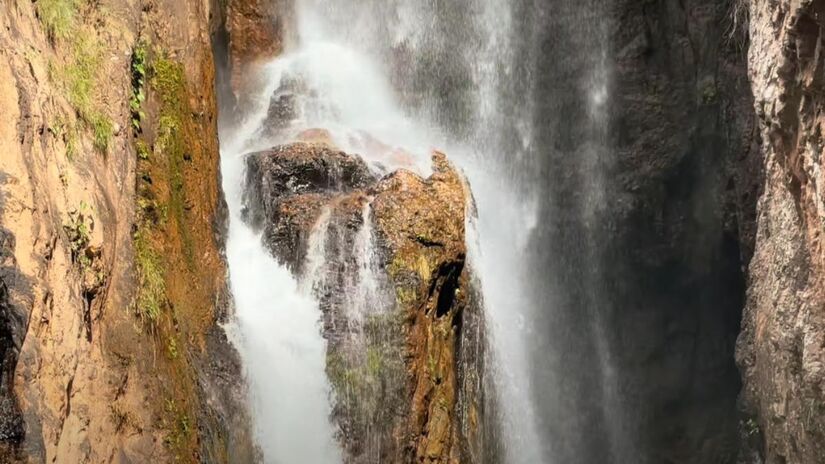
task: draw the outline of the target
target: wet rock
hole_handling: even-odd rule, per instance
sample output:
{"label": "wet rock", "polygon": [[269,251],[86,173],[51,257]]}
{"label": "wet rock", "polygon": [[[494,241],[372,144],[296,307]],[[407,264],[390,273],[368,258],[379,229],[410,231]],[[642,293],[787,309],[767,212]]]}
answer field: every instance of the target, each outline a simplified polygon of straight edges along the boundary
{"label": "wet rock", "polygon": [[361,158],[352,156],[323,144],[309,143],[295,143],[247,156],[247,187],[244,194],[245,218],[253,227],[263,228],[271,250],[297,272],[302,264],[308,235],[323,206],[339,195],[364,189],[377,180]]}
{"label": "wet rock", "polygon": [[231,70],[231,85],[234,92],[241,95],[242,89],[254,82],[254,71],[256,66],[282,53],[284,45],[286,19],[291,13],[291,2],[282,0],[273,1],[265,0],[229,0],[226,9],[226,31],[228,35],[229,58]]}
{"label": "wet rock", "polygon": [[[483,349],[480,302],[473,289],[472,274],[466,262],[464,219],[469,194],[463,179],[442,153],[433,154],[433,174],[426,179],[408,170],[399,170],[379,179],[362,159],[319,143],[296,143],[249,155],[247,163],[246,220],[264,230],[264,239],[271,252],[293,269],[305,288],[317,296],[323,312],[324,336],[328,341],[327,372],[336,394],[333,412],[348,463],[389,462],[480,462],[480,436],[485,406],[479,380],[483,367]],[[324,138],[324,131],[306,134],[308,138]]]}
{"label": "wet rock", "polygon": [[301,132],[296,136],[296,140],[303,142],[325,144],[330,146],[334,146],[332,135],[327,129],[309,129]]}

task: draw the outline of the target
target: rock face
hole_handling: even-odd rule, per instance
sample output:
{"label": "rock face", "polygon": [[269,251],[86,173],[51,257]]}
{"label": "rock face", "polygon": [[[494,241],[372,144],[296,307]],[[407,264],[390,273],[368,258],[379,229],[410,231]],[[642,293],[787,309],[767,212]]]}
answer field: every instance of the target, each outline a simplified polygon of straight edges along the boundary
{"label": "rock face", "polygon": [[0,289],[0,462],[25,462],[250,462],[252,455],[240,394],[240,368],[218,322],[226,312],[225,268],[220,250],[223,216],[219,186],[214,73],[210,43],[210,17],[221,16],[208,2],[167,0],[140,2],[121,0],[98,2],[11,0],[0,7]]}
{"label": "rock face", "polygon": [[750,1],[750,46],[748,66],[759,124],[760,150],[765,171],[763,191],[758,204],[758,228],[755,253],[748,270],[749,283],[742,330],[737,349],[737,357],[744,381],[742,398],[746,416],[744,429],[745,445],[741,459],[748,463],[820,463],[825,455],[825,327],[822,232],[825,224],[824,181],[822,170],[824,100],[822,95],[825,60],[822,53],[825,23],[825,4],[817,1],[784,1]]}
{"label": "rock face", "polygon": [[[289,20],[293,17],[293,0],[229,0],[226,4],[224,32],[226,36],[220,46],[227,46],[225,50],[231,91],[236,96],[249,94],[248,90],[257,83],[256,72],[259,66],[283,52],[288,33]],[[239,105],[246,103],[241,101]]]}
{"label": "rock face", "polygon": [[[749,182],[758,183],[758,177],[747,175],[752,154],[753,111],[747,84],[744,50],[727,35],[731,3],[708,0],[637,2],[615,1],[558,2],[538,13],[550,18],[538,33],[540,80],[533,95],[538,121],[547,121],[534,141],[543,157],[545,203],[533,245],[534,261],[526,265],[547,278],[538,281],[535,299],[545,305],[535,322],[548,340],[535,351],[537,403],[544,418],[565,417],[567,421],[546,420],[540,427],[551,443],[549,453],[557,462],[678,463],[733,462],[737,453],[739,376],[733,358],[745,285],[741,262],[747,260],[752,244],[746,239],[756,197]],[[558,401],[541,401],[558,394]],[[598,100],[603,85],[604,100]]]}
{"label": "rock face", "polygon": [[327,369],[336,397],[333,414],[338,425],[346,462],[425,462],[432,463],[483,462],[481,443],[485,404],[480,382],[483,365],[481,306],[474,292],[466,257],[464,226],[468,192],[462,179],[441,153],[433,154],[433,173],[427,180],[402,169],[379,179],[359,157],[346,154],[326,144],[300,142],[248,155],[247,221],[263,229],[265,243],[276,257],[291,267],[320,301],[328,346]]}

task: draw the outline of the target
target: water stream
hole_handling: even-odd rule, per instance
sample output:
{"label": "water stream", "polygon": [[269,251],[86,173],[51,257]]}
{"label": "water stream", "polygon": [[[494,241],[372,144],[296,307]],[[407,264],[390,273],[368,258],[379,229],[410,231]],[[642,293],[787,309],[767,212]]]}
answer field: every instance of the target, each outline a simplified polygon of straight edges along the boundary
{"label": "water stream", "polygon": [[[478,274],[484,299],[492,360],[487,375],[495,390],[502,458],[509,464],[554,463],[554,442],[544,436],[548,421],[566,420],[547,416],[536,404],[563,396],[561,391],[536,390],[533,371],[538,339],[544,337],[534,319],[539,311],[548,311],[547,303],[537,301],[535,270],[530,268],[534,232],[539,225],[544,190],[536,141],[533,67],[538,45],[533,43],[543,20],[528,0],[456,0],[436,2],[421,0],[297,0],[296,18],[297,42],[288,44],[285,54],[266,66],[267,85],[261,90],[240,128],[222,140],[223,183],[231,213],[228,256],[238,321],[230,329],[245,362],[258,436],[267,463],[311,462],[319,464],[341,462],[331,421],[330,390],[324,371],[325,342],[321,335],[318,295],[325,285],[324,268],[332,228],[327,210],[313,230],[305,270],[300,282],[264,252],[260,238],[241,221],[242,153],[274,144],[307,128],[326,128],[340,148],[372,158],[371,141],[402,150],[407,156],[398,163],[427,174],[431,148],[443,149],[467,176],[475,198],[478,216],[468,221],[469,261]],[[380,308],[380,283],[373,280],[369,202],[355,246],[357,281],[345,284],[352,313],[346,319],[356,334],[368,308]],[[272,94],[297,98],[293,125],[274,135],[261,130]],[[608,99],[607,72],[599,67],[590,83],[592,124],[598,127],[600,106]],[[600,347],[601,371],[610,373],[609,347]]]}

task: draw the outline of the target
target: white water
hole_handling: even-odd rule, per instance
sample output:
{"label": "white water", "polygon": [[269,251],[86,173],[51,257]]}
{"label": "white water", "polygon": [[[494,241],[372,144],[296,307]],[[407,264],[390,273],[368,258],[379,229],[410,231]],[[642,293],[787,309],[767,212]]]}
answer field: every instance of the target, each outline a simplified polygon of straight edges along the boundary
{"label": "white water", "polygon": [[322,211],[318,219],[313,227],[308,240],[308,247],[304,273],[301,279],[301,289],[304,294],[310,294],[323,288],[326,283],[326,273],[324,267],[326,260],[326,250],[327,238],[332,211],[329,207],[325,207]]}
{"label": "white water", "polygon": [[303,290],[287,268],[277,263],[263,246],[260,235],[252,231],[241,219],[241,204],[244,167],[242,155],[253,135],[250,131],[237,131],[232,139],[223,138],[221,161],[224,191],[230,211],[227,256],[230,274],[230,284],[235,304],[235,319],[226,329],[241,355],[248,383],[250,407],[253,417],[254,431],[266,463],[332,463],[341,461],[340,452],[334,440],[334,431],[329,421],[330,412],[329,389],[325,372],[326,344],[320,334],[318,303],[312,297],[312,291]]}
{"label": "white water", "polygon": [[[324,372],[324,344],[318,325],[320,313],[310,290],[323,281],[321,259],[325,245],[327,226],[320,222],[310,243],[308,274],[301,285],[261,247],[260,239],[240,221],[242,169],[240,154],[280,141],[262,139],[258,129],[265,116],[270,97],[291,79],[300,79],[309,90],[298,97],[299,119],[282,136],[287,138],[306,128],[329,129],[337,146],[388,166],[408,165],[426,174],[431,148],[440,147],[466,172],[477,202],[478,220],[468,220],[469,259],[481,280],[493,353],[492,373],[497,395],[506,463],[531,464],[544,462],[545,451],[537,432],[526,340],[531,338],[529,319],[531,309],[524,272],[528,240],[538,218],[536,194],[518,185],[508,173],[498,130],[505,124],[514,124],[525,147],[505,156],[524,157],[531,131],[529,106],[506,112],[497,89],[509,73],[510,36],[515,33],[509,3],[504,0],[473,0],[471,20],[485,41],[466,48],[472,84],[472,129],[460,138],[435,122],[436,102],[427,102],[413,111],[399,103],[405,89],[392,89],[389,65],[381,60],[386,48],[402,43],[423,55],[436,12],[431,1],[390,1],[394,8],[391,43],[381,43],[379,16],[373,15],[371,3],[354,0],[330,2],[300,0],[298,10],[299,42],[266,68],[268,85],[260,91],[257,108],[250,108],[246,124],[229,140],[223,140],[222,164],[225,190],[231,213],[228,256],[238,321],[232,329],[246,367],[257,434],[267,462],[324,464],[341,461],[329,420],[329,389]],[[360,279],[358,300],[369,301],[376,283]],[[369,275],[370,257],[364,256],[359,274]],[[366,222],[360,242],[371,241]]]}

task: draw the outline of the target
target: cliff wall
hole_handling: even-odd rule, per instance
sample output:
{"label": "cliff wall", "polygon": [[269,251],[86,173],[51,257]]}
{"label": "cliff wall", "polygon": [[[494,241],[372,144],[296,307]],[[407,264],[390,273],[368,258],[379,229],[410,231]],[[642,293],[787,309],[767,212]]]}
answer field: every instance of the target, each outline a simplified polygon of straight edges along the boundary
{"label": "cliff wall", "polygon": [[222,13],[210,2],[165,0],[39,0],[35,2],[11,0],[0,6],[0,209],[2,271],[0,275],[0,353],[2,364],[0,383],[0,460],[35,462],[205,462],[248,461],[253,450],[246,436],[244,409],[239,402],[240,369],[218,323],[227,311],[225,267],[222,255],[223,206],[219,185],[214,68],[210,38]]}
{"label": "cliff wall", "polygon": [[757,207],[757,230],[754,256],[747,273],[749,281],[741,334],[737,347],[737,358],[744,382],[742,401],[744,410],[742,463],[819,463],[825,455],[825,341],[825,305],[822,236],[825,219],[822,166],[825,59],[823,55],[823,29],[825,25],[825,4],[820,1],[754,1],[742,3],[750,12],[750,44],[748,68],[758,122],[759,151],[765,174]]}

